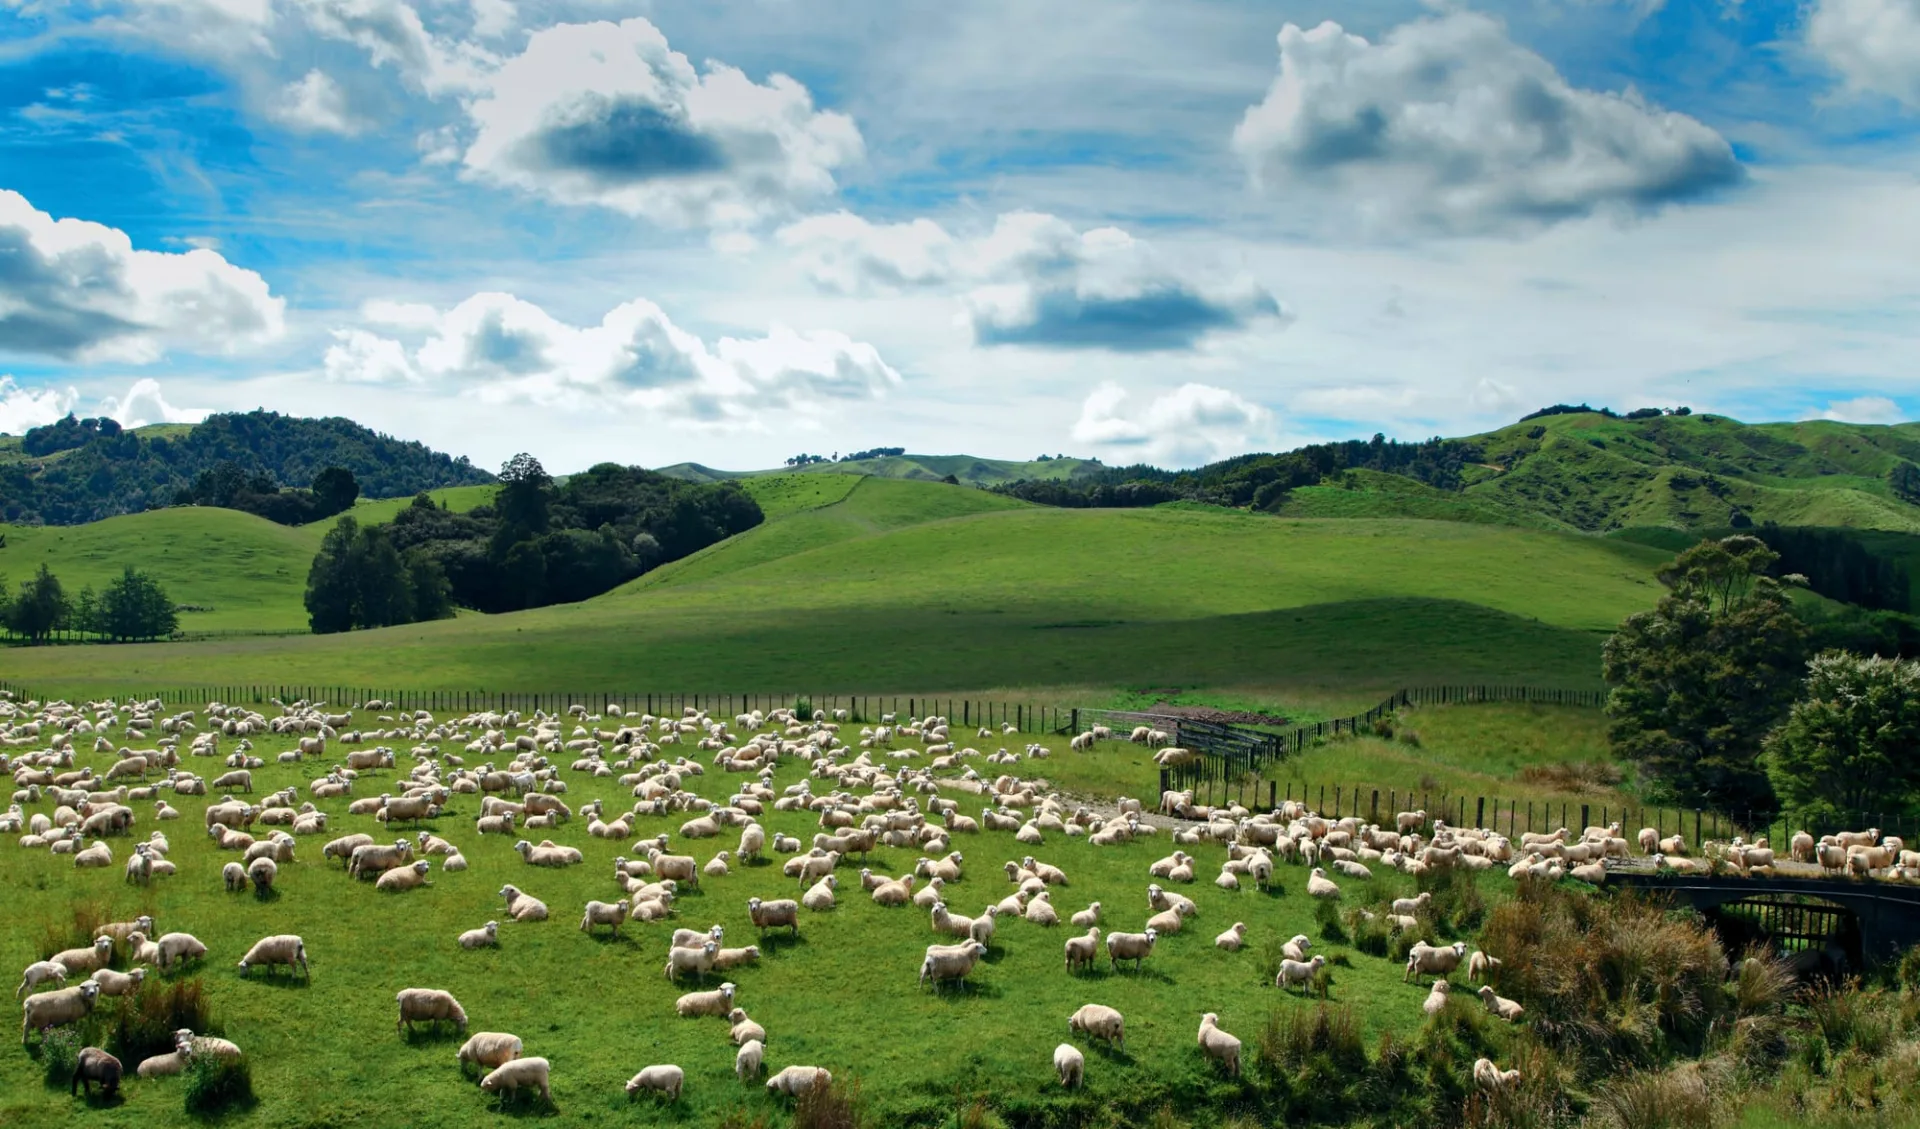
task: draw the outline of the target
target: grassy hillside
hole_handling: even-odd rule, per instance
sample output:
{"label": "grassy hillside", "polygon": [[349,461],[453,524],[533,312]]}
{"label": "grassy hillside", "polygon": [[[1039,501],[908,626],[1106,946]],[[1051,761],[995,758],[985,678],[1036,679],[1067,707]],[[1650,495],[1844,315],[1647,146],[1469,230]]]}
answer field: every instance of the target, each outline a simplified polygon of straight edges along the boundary
{"label": "grassy hillside", "polygon": [[[498,487],[493,485],[472,485],[441,488],[426,492],[437,503],[456,512],[465,512],[492,501]],[[389,522],[399,511],[412,504],[412,496],[396,498],[358,500],[349,513],[361,525]],[[313,527],[328,528],[337,521],[337,516],[313,523]]]}
{"label": "grassy hillside", "polygon": [[723,471],[690,462],[659,468],[658,473],[700,482],[792,475],[851,475],[939,482],[951,474],[964,486],[989,486],[1021,480],[1048,480],[1067,479],[1099,469],[1098,461],[1068,458],[1021,462],[962,455],[938,456],[909,454],[839,462],[815,463],[782,471]]}
{"label": "grassy hillside", "polygon": [[860,686],[876,693],[1005,687],[1262,685],[1387,690],[1403,683],[1499,679],[1557,685],[1593,685],[1602,633],[1658,595],[1651,573],[1666,553],[1617,540],[1495,526],[1404,520],[1293,520],[1230,512],[1056,510],[940,484],[864,479],[835,504],[796,511],[587,603],[346,636],[9,651],[10,677],[33,686],[91,686],[279,679],[364,685],[814,691]]}

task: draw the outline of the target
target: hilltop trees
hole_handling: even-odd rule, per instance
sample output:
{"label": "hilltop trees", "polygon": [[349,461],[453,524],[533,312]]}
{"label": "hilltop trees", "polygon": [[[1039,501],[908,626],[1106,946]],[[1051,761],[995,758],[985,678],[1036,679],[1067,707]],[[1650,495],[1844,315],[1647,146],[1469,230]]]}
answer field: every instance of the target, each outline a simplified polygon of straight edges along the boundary
{"label": "hilltop trees", "polygon": [[327,534],[309,571],[305,603],[314,633],[330,633],[442,618],[452,615],[445,574],[433,560],[418,556],[404,559],[383,527],[361,526],[350,517],[343,517]]}
{"label": "hilltop trees", "polygon": [[1755,537],[1738,536],[1704,542],[1683,553],[1657,574],[1669,590],[1654,610],[1629,616],[1603,648],[1603,672],[1610,686],[1611,738],[1617,753],[1641,766],[1660,800],[1769,818],[1777,809],[1776,797],[1761,757],[1766,735],[1786,712],[1798,691],[1807,630],[1794,615],[1783,587],[1765,574],[1778,557]]}
{"label": "hilltop trees", "polygon": [[223,461],[197,475],[191,485],[177,492],[175,503],[238,509],[284,525],[299,525],[321,520],[350,508],[361,490],[352,472],[339,466],[328,467],[315,476],[312,489],[282,489],[268,472],[258,471],[248,474],[235,462]]}
{"label": "hilltop trees", "polygon": [[1776,792],[1787,807],[1808,822],[1840,826],[1869,810],[1910,806],[1920,794],[1920,663],[1829,651],[1808,663],[1805,689],[1784,723],[1768,739],[1766,763]]}

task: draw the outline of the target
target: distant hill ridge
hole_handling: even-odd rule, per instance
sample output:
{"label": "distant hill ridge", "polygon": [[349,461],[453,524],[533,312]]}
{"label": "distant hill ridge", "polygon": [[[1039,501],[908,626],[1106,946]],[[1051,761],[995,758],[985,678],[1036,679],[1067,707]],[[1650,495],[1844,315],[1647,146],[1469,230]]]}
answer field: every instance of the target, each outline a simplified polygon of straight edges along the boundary
{"label": "distant hill ridge", "polygon": [[1107,469],[1097,460],[1073,458],[1053,458],[1025,461],[993,459],[964,455],[923,455],[911,453],[841,461],[827,461],[756,471],[724,471],[689,461],[656,469],[658,473],[697,482],[716,482],[742,478],[794,474],[848,474],[923,481],[944,481],[951,475],[959,485],[988,487],[1020,481],[1065,481],[1094,474]]}

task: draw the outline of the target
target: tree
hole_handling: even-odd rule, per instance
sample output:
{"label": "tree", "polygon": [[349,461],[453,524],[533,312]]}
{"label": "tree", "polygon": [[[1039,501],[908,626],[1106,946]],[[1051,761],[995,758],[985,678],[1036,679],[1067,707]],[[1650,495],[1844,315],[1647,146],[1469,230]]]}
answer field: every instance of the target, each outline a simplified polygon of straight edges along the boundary
{"label": "tree", "polygon": [[67,626],[72,607],[58,579],[43,561],[33,580],[24,583],[9,609],[8,624],[10,629],[37,644],[46,641],[54,632]]}
{"label": "tree", "polygon": [[360,492],[359,484],[350,470],[335,465],[321,471],[312,479],[311,490],[318,507],[316,518],[322,518],[343,512],[352,507]]}
{"label": "tree", "polygon": [[1920,797],[1920,663],[1835,652],[1824,653],[1809,662],[1804,690],[1785,721],[1768,739],[1766,763],[1776,792],[1788,808],[1807,821],[1839,826],[1869,809],[1910,808]]}
{"label": "tree", "polygon": [[115,640],[151,639],[169,636],[178,628],[178,617],[171,600],[156,580],[128,565],[121,576],[109,585],[99,600],[93,629]]}
{"label": "tree", "polygon": [[328,531],[309,573],[306,603],[312,630],[316,633],[329,633],[412,622],[414,618],[411,572],[385,530],[379,527],[361,527],[350,517],[343,517]]}
{"label": "tree", "polygon": [[1761,758],[1766,734],[1784,717],[1797,691],[1807,631],[1794,615],[1784,588],[1764,574],[1777,558],[1761,541],[1747,535],[1705,542],[1681,554],[1657,576],[1670,589],[1654,610],[1629,616],[1603,647],[1603,674],[1613,688],[1607,709],[1614,722],[1609,735],[1617,754],[1641,766],[1660,801],[1770,818],[1778,805]]}
{"label": "tree", "polygon": [[549,523],[548,505],[553,481],[536,458],[522,451],[504,464],[500,473],[502,484],[496,496],[495,507],[501,519],[503,536],[497,543],[503,552],[515,543],[528,537],[535,537],[547,531]]}
{"label": "tree", "polygon": [[342,517],[327,533],[310,568],[304,602],[308,612],[311,630],[315,633],[333,633],[351,630],[355,624],[357,588],[353,555],[359,525],[350,517]]}
{"label": "tree", "polygon": [[425,553],[416,551],[406,556],[408,589],[414,622],[450,618],[455,614],[450,581],[444,569],[438,561]]}
{"label": "tree", "polygon": [[69,621],[71,629],[84,635],[104,633],[100,625],[99,598],[90,584],[83,587],[79,594],[75,599]]}

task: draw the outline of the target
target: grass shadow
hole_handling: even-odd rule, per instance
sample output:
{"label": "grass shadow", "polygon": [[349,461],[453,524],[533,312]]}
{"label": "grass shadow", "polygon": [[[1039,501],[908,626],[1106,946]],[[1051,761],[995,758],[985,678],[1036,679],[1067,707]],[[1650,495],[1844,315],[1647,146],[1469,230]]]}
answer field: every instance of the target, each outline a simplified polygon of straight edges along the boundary
{"label": "grass shadow", "polygon": [[275,886],[269,886],[264,889],[256,884],[253,888],[253,895],[255,900],[260,903],[271,904],[280,900],[282,896],[281,891]]}
{"label": "grass shadow", "polygon": [[764,956],[774,956],[784,949],[795,949],[807,946],[809,942],[805,936],[783,932],[769,931],[761,934],[756,943],[762,950]]}
{"label": "grass shadow", "polygon": [[465,1041],[457,1024],[442,1020],[443,1021],[417,1022],[411,1026],[403,1026],[400,1032],[400,1040],[410,1047],[441,1044],[454,1041]]}
{"label": "grass shadow", "polygon": [[312,987],[311,977],[296,970],[273,971],[283,966],[270,965],[256,974],[252,972],[242,974],[240,978],[245,982],[282,989],[292,989],[305,990]]}

